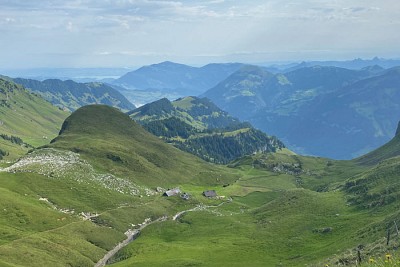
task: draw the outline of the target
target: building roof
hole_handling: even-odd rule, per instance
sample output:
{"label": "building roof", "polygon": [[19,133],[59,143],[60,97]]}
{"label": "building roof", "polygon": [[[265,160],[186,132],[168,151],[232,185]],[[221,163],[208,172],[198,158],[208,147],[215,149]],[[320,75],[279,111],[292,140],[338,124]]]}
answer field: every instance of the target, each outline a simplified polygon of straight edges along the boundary
{"label": "building roof", "polygon": [[169,197],[170,196],[174,196],[180,194],[181,192],[179,188],[173,188],[175,189],[171,189],[165,192],[164,195]]}
{"label": "building roof", "polygon": [[208,191],[204,191],[203,194],[205,197],[216,197],[217,195],[216,191],[214,190],[206,190]]}

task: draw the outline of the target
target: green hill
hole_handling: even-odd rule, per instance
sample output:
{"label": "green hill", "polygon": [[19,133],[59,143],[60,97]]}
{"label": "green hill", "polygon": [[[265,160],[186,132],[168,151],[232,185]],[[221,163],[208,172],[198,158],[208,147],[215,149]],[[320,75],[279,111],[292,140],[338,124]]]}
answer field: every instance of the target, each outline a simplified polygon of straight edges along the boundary
{"label": "green hill", "polygon": [[145,129],[157,136],[172,144],[178,148],[198,156],[205,160],[216,163],[225,164],[232,160],[240,157],[258,152],[271,152],[285,147],[277,138],[269,136],[262,132],[253,128],[249,123],[242,123],[217,107],[212,102],[205,98],[185,97],[172,102],[166,99],[162,99],[158,101],[145,105],[128,113],[134,119],[143,125]]}
{"label": "green hill", "polygon": [[55,107],[40,97],[30,92],[19,85],[7,80],[0,79],[0,149],[7,152],[10,158],[14,159],[19,155],[26,153],[28,149],[48,143],[57,135],[63,121],[69,114]]}
{"label": "green hill", "polygon": [[[160,195],[168,188],[186,184],[188,188],[220,187],[237,179],[237,175],[227,169],[214,166],[164,143],[147,132],[123,113],[109,106],[96,105],[81,107],[66,119],[58,136],[47,146],[37,149],[22,157],[14,164],[5,168],[0,168],[0,229],[0,266],[92,266],[119,242],[126,238],[123,233],[146,220],[154,220],[165,215],[172,215],[180,210],[197,205],[201,196],[197,196],[188,201],[179,198],[167,199]],[[160,193],[155,190],[158,186],[164,187]]]}
{"label": "green hill", "polygon": [[111,107],[100,105],[89,105],[79,109],[66,119],[58,137],[51,142],[50,147],[54,148],[71,150],[82,155],[98,168],[105,171],[112,170],[114,175],[135,181],[140,184],[159,186],[171,185],[192,181],[198,172],[205,172],[214,168],[199,159],[189,154],[183,153],[179,150],[165,143],[161,140],[147,132],[127,115]]}
{"label": "green hill", "polygon": [[120,92],[109,86],[103,83],[96,82],[86,83],[79,83],[69,80],[64,81],[56,79],[51,79],[40,81],[29,79],[15,78],[17,79],[12,79],[17,83],[22,85],[34,92],[39,94],[54,105],[66,110],[73,111],[79,108],[79,107],[91,104],[103,104],[119,108],[123,111],[133,110],[136,107],[126,99]]}

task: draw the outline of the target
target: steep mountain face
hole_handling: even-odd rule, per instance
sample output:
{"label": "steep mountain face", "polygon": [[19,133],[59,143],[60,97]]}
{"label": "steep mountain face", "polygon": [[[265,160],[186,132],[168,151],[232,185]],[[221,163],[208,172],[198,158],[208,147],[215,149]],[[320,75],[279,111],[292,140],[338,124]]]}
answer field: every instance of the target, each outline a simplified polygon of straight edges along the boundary
{"label": "steep mountain face", "polygon": [[203,94],[203,96],[208,97],[223,109],[228,111],[234,115],[243,118],[250,119],[256,112],[268,110],[286,115],[292,111],[296,113],[299,107],[320,94],[324,94],[365,77],[371,74],[366,71],[356,71],[332,67],[324,67],[316,66],[303,68],[284,74],[273,74],[257,66],[245,66],[220,83]]}
{"label": "steep mountain face", "polygon": [[[244,66],[225,80],[202,95],[210,99],[223,109],[228,111],[236,117],[240,114],[245,115],[241,118],[246,118],[246,114],[248,115],[273,104],[276,98],[279,98],[280,93],[278,89],[280,84],[275,83],[274,75],[259,67],[253,66]],[[279,92],[269,99],[264,99],[262,95],[274,92],[272,91]],[[283,80],[283,87],[285,82]]]}
{"label": "steep mountain face", "polygon": [[257,152],[272,152],[284,148],[283,143],[276,138],[269,136],[262,132],[253,128],[249,123],[242,123],[225,112],[221,110],[206,98],[187,97],[171,102],[165,98],[158,101],[145,105],[129,113],[131,117],[139,122],[150,132],[160,137],[184,151],[191,153],[211,162],[224,164],[234,159]]}
{"label": "steep mountain face", "polygon": [[373,151],[354,160],[356,162],[360,164],[367,165],[373,165],[388,159],[399,156],[400,154],[400,121],[399,123],[396,132],[396,136],[387,143]]}
{"label": "steep mountain face", "polygon": [[[374,67],[356,71],[333,67],[323,67],[315,66],[300,69],[284,74],[278,74],[271,76],[264,75],[262,82],[255,83],[248,82],[255,77],[260,77],[260,68],[244,74],[242,70],[235,73],[223,82],[206,92],[204,96],[208,97],[225,110],[242,119],[249,121],[258,128],[279,137],[293,150],[302,153],[342,159],[349,159],[365,153],[385,143],[393,135],[398,115],[398,81],[399,77],[397,69],[380,72]],[[241,87],[241,92],[252,92],[248,94],[237,94],[237,87]]]}
{"label": "steep mountain face", "polygon": [[94,82],[90,83],[78,83],[71,80],[63,81],[56,79],[50,79],[42,81],[27,79],[16,78],[14,81],[39,94],[54,105],[67,110],[73,111],[84,105],[95,104],[103,104],[119,108],[123,111],[133,110],[136,107],[126,99],[120,92],[109,86],[103,83],[98,83]]}
{"label": "steep mountain face", "polygon": [[[128,73],[113,82],[113,84],[122,87],[119,90],[133,101],[139,102],[143,104],[152,102],[158,99],[165,97],[171,99],[191,95],[198,95],[204,92],[218,83],[240,68],[243,65],[238,63],[230,64],[210,64],[199,68],[171,62],[162,62],[162,63],[145,66],[137,70]],[[147,94],[142,94],[144,90]]]}
{"label": "steep mountain face", "polygon": [[[400,105],[398,104],[400,99],[400,76],[398,72],[394,71],[389,71],[384,74],[376,77],[364,79],[339,89],[329,94],[316,98],[308,108],[303,111],[302,118],[298,118],[298,121],[292,123],[293,131],[287,136],[296,143],[302,143],[308,149],[309,153],[318,155],[321,151],[323,156],[328,156],[341,159],[359,156],[368,152],[375,148],[380,146],[387,142],[394,134],[400,112]],[[307,134],[301,137],[294,132]],[[306,131],[309,129],[314,129],[311,131]]]}
{"label": "steep mountain face", "polygon": [[39,146],[47,143],[58,134],[60,128],[63,121],[69,114],[63,111],[17,84],[11,81],[0,79],[0,149],[12,158],[23,153],[34,146]]}

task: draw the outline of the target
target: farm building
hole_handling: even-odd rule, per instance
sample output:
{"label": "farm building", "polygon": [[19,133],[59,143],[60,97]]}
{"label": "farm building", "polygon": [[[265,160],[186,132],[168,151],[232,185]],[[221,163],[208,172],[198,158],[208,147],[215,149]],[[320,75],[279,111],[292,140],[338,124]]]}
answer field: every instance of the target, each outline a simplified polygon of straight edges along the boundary
{"label": "farm building", "polygon": [[210,197],[208,198],[215,197],[217,196],[217,194],[215,190],[206,190],[208,191],[204,191],[203,194],[205,197]]}
{"label": "farm building", "polygon": [[165,196],[169,197],[172,196],[179,195],[181,192],[179,188],[175,188],[173,189],[168,190],[162,195]]}

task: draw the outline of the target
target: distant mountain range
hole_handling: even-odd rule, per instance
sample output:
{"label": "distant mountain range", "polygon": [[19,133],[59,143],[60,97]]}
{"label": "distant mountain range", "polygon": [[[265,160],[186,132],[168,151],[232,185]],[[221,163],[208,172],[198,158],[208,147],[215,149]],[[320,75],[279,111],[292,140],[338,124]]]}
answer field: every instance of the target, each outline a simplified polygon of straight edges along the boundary
{"label": "distant mountain range", "polygon": [[351,60],[337,61],[304,61],[300,63],[280,64],[275,64],[273,65],[269,64],[265,64],[265,69],[271,72],[276,73],[289,72],[293,70],[302,68],[306,67],[319,66],[327,66],[345,68],[350,69],[357,70],[371,66],[377,65],[382,67],[386,69],[398,66],[400,66],[400,59],[387,59],[375,57],[371,59],[363,59],[359,58]]}
{"label": "distant mountain range", "polygon": [[94,82],[88,83],[79,83],[69,80],[64,81],[56,79],[50,79],[42,81],[27,79],[17,78],[13,81],[39,94],[54,105],[66,110],[73,111],[79,108],[79,107],[91,104],[103,104],[119,108],[123,111],[133,110],[136,107],[126,99],[121,93],[110,86],[103,83]]}
{"label": "distant mountain range", "polygon": [[349,159],[365,153],[387,142],[394,134],[400,112],[400,73],[398,67],[386,70],[376,66],[355,70],[333,67],[314,66],[298,69],[285,73],[273,74],[260,67],[248,66],[240,69],[225,80],[203,94],[224,110],[241,119],[249,121],[259,129],[279,137],[292,149],[298,152],[340,159]]}
{"label": "distant mountain range", "polygon": [[133,103],[141,102],[141,104],[148,103],[164,97],[171,99],[175,99],[183,96],[198,95],[204,92],[218,83],[240,68],[243,64],[238,63],[224,64],[209,64],[199,68],[167,61],[157,64],[142,67],[126,74],[112,82],[112,84],[121,87],[120,89]]}
{"label": "distant mountain range", "polygon": [[165,98],[145,105],[128,113],[134,119],[143,125],[145,129],[184,151],[191,153],[205,160],[221,164],[225,164],[239,157],[252,154],[258,152],[274,152],[284,148],[284,144],[276,138],[269,136],[262,132],[253,128],[249,123],[242,123],[225,112],[221,110],[206,98],[187,97],[171,102]]}
{"label": "distant mountain range", "polygon": [[[319,61],[303,62],[299,64],[293,63],[287,65],[253,66],[238,63],[230,64],[210,64],[203,67],[195,67],[169,62],[165,62],[143,67],[128,73],[113,81],[112,87],[138,106],[163,98],[172,100],[190,95],[205,96],[234,116],[251,123],[259,129],[279,137],[287,145],[294,150],[301,153],[345,159],[356,157],[377,147],[389,140],[395,130],[398,113],[397,101],[396,68],[390,68],[400,64],[400,60],[390,59],[375,58],[367,60],[359,59],[347,61]],[[101,103],[117,107],[124,111],[132,110],[133,106],[106,85],[97,83],[77,84],[70,82],[58,82],[57,89],[65,86],[69,93],[61,97],[60,92],[54,93],[52,83],[57,84],[54,80],[39,82],[37,92],[57,106],[73,110],[83,105],[95,103]],[[366,92],[356,91],[362,87]],[[33,82],[26,87],[35,87]],[[66,87],[79,88],[79,90],[70,89]],[[50,85],[39,84],[48,82]]]}

